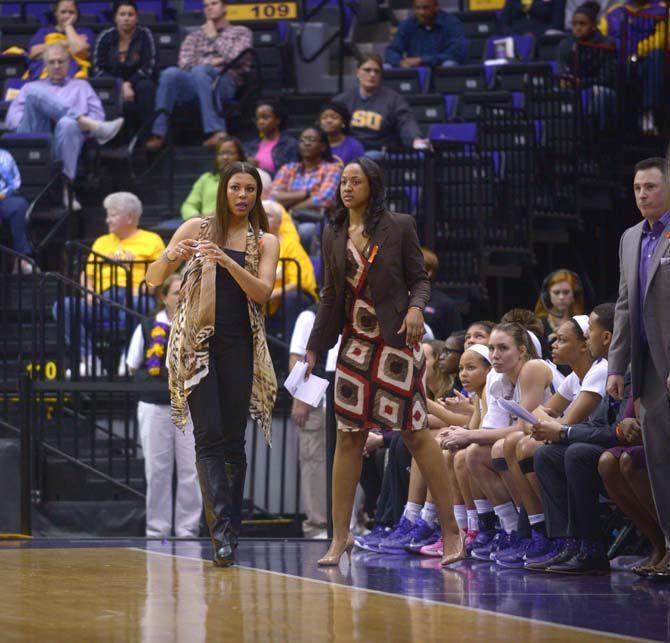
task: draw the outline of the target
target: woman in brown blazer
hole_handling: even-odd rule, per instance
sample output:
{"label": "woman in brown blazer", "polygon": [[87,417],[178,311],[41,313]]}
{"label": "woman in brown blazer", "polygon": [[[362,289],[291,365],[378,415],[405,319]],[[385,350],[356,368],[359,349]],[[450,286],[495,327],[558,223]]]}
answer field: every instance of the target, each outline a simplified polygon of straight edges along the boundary
{"label": "woman in brown blazer", "polygon": [[392,213],[386,209],[382,170],[369,157],[359,157],[343,169],[335,213],[323,236],[325,282],[306,356],[310,372],[316,361],[316,352],[330,349],[342,332],[342,340],[336,368],[334,397],[338,431],[332,481],[334,536],[327,554],[318,565],[337,565],[343,553],[352,551],[353,539],[348,530],[356,486],[360,478],[363,450],[369,428],[401,430],[404,441],[416,460],[437,504],[445,539],[444,563],[460,549],[458,530],[454,522],[446,474],[440,449],[427,430],[426,396],[424,385],[425,361],[420,342],[424,332],[423,310],[430,296],[430,287],[413,218],[407,215]]}

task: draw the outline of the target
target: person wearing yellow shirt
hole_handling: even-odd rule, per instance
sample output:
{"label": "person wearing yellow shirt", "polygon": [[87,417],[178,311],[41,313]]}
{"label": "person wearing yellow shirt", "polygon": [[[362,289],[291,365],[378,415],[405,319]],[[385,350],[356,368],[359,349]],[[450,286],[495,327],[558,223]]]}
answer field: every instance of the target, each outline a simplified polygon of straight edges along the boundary
{"label": "person wearing yellow shirt", "polygon": [[[136,195],[128,192],[118,192],[109,195],[102,201],[105,209],[108,233],[97,238],[92,247],[82,277],[82,285],[107,299],[143,312],[139,292],[148,265],[159,258],[165,249],[165,244],[157,234],[138,228],[142,212],[142,203]],[[54,318],[63,317],[66,343],[72,345],[72,337],[77,325],[81,361],[80,370],[81,374],[89,374],[92,368],[98,369],[97,363],[93,358],[93,348],[95,335],[110,328],[123,330],[125,326],[125,311],[108,305],[89,294],[84,302],[80,298],[66,297],[62,303],[62,311],[58,310],[58,301],[53,308]],[[127,301],[127,275],[130,276],[132,287],[132,302]],[[104,257],[113,261],[107,263]]]}
{"label": "person wearing yellow shirt", "polygon": [[[268,333],[280,336],[285,339],[290,336],[297,317],[304,309],[318,301],[316,280],[313,266],[309,256],[301,244],[298,232],[293,222],[283,206],[273,201],[264,201],[263,205],[268,217],[270,232],[278,237],[280,247],[276,281],[268,304],[266,324]],[[282,296],[282,283],[284,292]]]}

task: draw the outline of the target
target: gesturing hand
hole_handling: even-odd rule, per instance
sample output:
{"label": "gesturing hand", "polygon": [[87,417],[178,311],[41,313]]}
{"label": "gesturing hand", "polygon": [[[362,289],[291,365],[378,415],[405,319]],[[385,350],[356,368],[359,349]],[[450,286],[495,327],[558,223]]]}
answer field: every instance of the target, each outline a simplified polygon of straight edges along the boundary
{"label": "gesturing hand", "polygon": [[205,240],[200,242],[199,249],[202,254],[205,258],[218,264],[225,268],[230,266],[231,259],[219,245],[210,240]]}
{"label": "gesturing hand", "polygon": [[177,259],[181,259],[187,261],[194,255],[198,248],[198,242],[193,239],[185,239],[176,244],[173,248],[168,248],[165,255],[168,261],[176,261]]}
{"label": "gesturing hand", "polygon": [[424,334],[424,323],[423,312],[419,309],[415,307],[410,307],[397,334],[401,335],[406,332],[406,345],[411,348],[420,341]]}
{"label": "gesturing hand", "polygon": [[454,390],[454,397],[448,397],[438,401],[447,409],[455,413],[463,415],[472,415],[474,408],[474,399],[467,397],[457,390]]}

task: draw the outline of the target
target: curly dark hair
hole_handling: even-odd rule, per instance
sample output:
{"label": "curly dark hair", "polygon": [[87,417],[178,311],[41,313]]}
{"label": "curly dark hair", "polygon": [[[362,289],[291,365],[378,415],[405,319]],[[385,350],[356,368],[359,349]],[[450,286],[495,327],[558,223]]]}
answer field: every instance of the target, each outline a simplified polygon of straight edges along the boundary
{"label": "curly dark hair", "polygon": [[279,98],[265,98],[257,101],[255,108],[256,109],[262,106],[269,106],[279,121],[279,130],[283,131],[287,124],[289,116],[288,109],[284,101]]}
{"label": "curly dark hair", "polygon": [[[386,204],[386,191],[383,172],[380,166],[367,156],[360,156],[346,165],[343,171],[349,166],[355,164],[360,166],[369,183],[370,193],[367,207],[364,216],[364,234],[367,238],[371,238],[380,219],[387,209]],[[348,208],[344,205],[338,186],[335,209],[329,223],[337,230],[341,229],[348,217]]]}
{"label": "curly dark hair", "polygon": [[300,132],[301,138],[303,134],[308,131],[315,131],[319,137],[323,150],[321,153],[321,160],[330,163],[335,162],[328,137],[324,130],[321,129],[319,125],[311,125],[306,127]]}

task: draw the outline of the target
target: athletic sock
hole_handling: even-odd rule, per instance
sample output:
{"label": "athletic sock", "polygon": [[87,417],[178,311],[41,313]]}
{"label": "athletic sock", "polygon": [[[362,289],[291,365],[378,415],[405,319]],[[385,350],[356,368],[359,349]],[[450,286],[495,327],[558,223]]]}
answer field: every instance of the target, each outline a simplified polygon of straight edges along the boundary
{"label": "athletic sock", "polygon": [[544,513],[539,514],[529,515],[528,517],[532,530],[541,533],[545,536],[547,536],[546,530],[546,526]]}
{"label": "athletic sock", "polygon": [[511,534],[517,528],[518,515],[515,507],[512,501],[509,501],[505,503],[494,507],[494,511],[500,522],[502,528],[507,534]]}
{"label": "athletic sock", "polygon": [[426,502],[423,507],[420,514],[421,518],[430,526],[433,527],[437,524],[437,511],[435,503]]}
{"label": "athletic sock", "polygon": [[460,504],[458,505],[453,505],[454,517],[458,526],[462,530],[467,530],[468,525],[466,508],[464,504]]}
{"label": "athletic sock", "polygon": [[479,517],[476,509],[467,509],[467,525],[468,531],[479,531]]}
{"label": "athletic sock", "polygon": [[403,515],[408,520],[413,524],[416,522],[420,515],[422,507],[419,503],[407,502]]}

